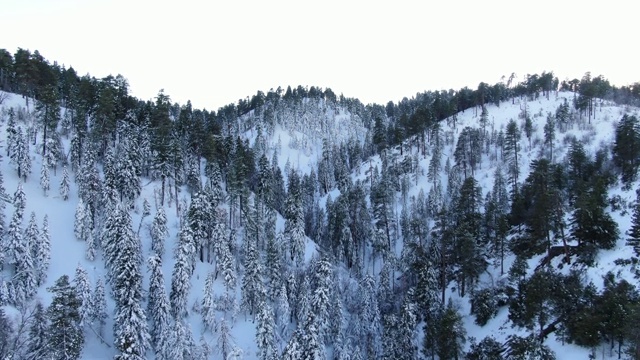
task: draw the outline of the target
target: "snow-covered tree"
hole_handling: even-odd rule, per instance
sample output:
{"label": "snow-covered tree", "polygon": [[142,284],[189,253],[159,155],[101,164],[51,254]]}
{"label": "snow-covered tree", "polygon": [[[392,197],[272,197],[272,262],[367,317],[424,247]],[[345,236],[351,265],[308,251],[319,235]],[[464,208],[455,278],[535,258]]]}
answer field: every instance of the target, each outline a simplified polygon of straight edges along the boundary
{"label": "snow-covered tree", "polygon": [[171,308],[175,319],[181,319],[187,315],[187,302],[191,284],[191,276],[193,272],[195,249],[192,230],[189,226],[183,226],[179,235],[179,239],[175,253],[176,261],[173,268],[170,297]]}
{"label": "snow-covered tree", "polygon": [[205,326],[205,328],[215,332],[216,311],[215,304],[215,295],[213,291],[213,287],[215,279],[215,273],[212,271],[210,271],[207,276],[205,283],[204,294],[202,301],[202,305],[201,309],[203,322]]}
{"label": "snow-covered tree", "polygon": [[156,255],[152,255],[147,262],[151,273],[149,281],[148,304],[148,314],[151,321],[151,341],[154,346],[156,357],[158,359],[169,359],[169,353],[171,345],[171,330],[170,319],[171,321],[170,309],[166,293],[160,258]]}
{"label": "snow-covered tree", "polygon": [[262,279],[262,267],[258,252],[253,241],[249,241],[247,252],[244,263],[245,273],[242,279],[241,292],[242,290],[242,307],[249,311],[250,315],[256,315],[256,307],[261,299],[265,294]]}
{"label": "snow-covered tree", "polygon": [[75,212],[74,230],[74,234],[77,240],[86,241],[88,234],[91,230],[89,229],[85,229],[86,222],[84,218],[88,216],[87,212],[87,208],[83,200],[79,199]]}
{"label": "snow-covered tree", "polygon": [[57,359],[79,359],[84,345],[84,337],[79,310],[82,302],[76,297],[76,292],[70,283],[68,275],[62,275],[48,291],[53,295],[52,302],[47,311],[50,322],[47,339],[47,346],[48,356]]}
{"label": "snow-covered tree", "polygon": [[304,215],[299,177],[296,172],[291,172],[289,179],[288,190],[285,213],[285,229],[284,233],[287,241],[292,261],[296,260],[296,263],[301,263],[304,257],[305,245],[304,220]]}
{"label": "snow-covered tree", "polygon": [[241,350],[236,345],[231,333],[227,320],[223,318],[220,323],[220,329],[218,333],[217,344],[216,348],[217,352],[223,360],[228,360],[239,359],[242,354]]}
{"label": "snow-covered tree", "polygon": [[44,162],[42,163],[40,174],[40,185],[43,190],[45,197],[48,195],[48,192],[50,188],[50,173],[49,166]]}
{"label": "snow-covered tree", "polygon": [[25,358],[31,360],[44,358],[48,354],[47,341],[49,324],[46,312],[44,307],[40,301],[37,301],[34,307],[32,316],[29,322],[29,327],[28,338],[26,341],[26,348]]}
{"label": "snow-covered tree", "polygon": [[101,278],[97,278],[95,289],[92,295],[91,301],[92,307],[92,313],[90,314],[91,322],[92,324],[97,325],[98,330],[97,331],[100,336],[104,335],[103,334],[104,325],[106,324],[106,320],[108,316],[107,311],[107,307],[105,293],[104,283]]}
{"label": "snow-covered tree", "polygon": [[263,300],[259,303],[256,318],[256,342],[259,350],[258,353],[258,359],[265,360],[271,359],[277,355],[274,336],[275,332],[275,325],[273,311],[270,305]]}
{"label": "snow-covered tree", "polygon": [[35,257],[34,258],[35,262],[38,286],[44,284],[47,276],[47,272],[49,267],[51,254],[51,247],[49,230],[48,219],[48,215],[45,215],[43,220],[42,227],[39,233],[39,238],[36,243],[37,244],[34,248]]}
{"label": "snow-covered tree", "polygon": [[113,359],[125,360],[123,359],[141,360],[146,358],[146,352],[149,347],[149,338],[145,313],[140,305],[139,300],[134,300],[127,304],[116,306],[116,312],[114,318],[114,344],[120,353]]}
{"label": "snow-covered tree", "polygon": [[151,229],[152,249],[160,258],[164,255],[164,242],[168,235],[167,220],[164,209],[161,205],[157,210],[153,220]]}
{"label": "snow-covered tree", "polygon": [[90,320],[91,315],[94,311],[93,310],[91,286],[87,272],[79,263],[75,272],[75,277],[73,280],[76,296],[81,303],[79,309],[80,320],[79,322],[80,326],[84,326],[91,321]]}
{"label": "snow-covered tree", "polygon": [[64,166],[63,169],[61,182],[59,188],[59,193],[61,197],[64,201],[68,200],[70,191],[70,181],[68,171],[66,166]]}
{"label": "snow-covered tree", "polygon": [[10,155],[11,163],[18,174],[18,177],[23,179],[23,181],[26,181],[27,177],[31,172],[31,158],[29,155],[29,142],[23,134],[21,127],[18,127],[16,133],[15,137],[15,141],[13,141],[13,146],[10,151]]}

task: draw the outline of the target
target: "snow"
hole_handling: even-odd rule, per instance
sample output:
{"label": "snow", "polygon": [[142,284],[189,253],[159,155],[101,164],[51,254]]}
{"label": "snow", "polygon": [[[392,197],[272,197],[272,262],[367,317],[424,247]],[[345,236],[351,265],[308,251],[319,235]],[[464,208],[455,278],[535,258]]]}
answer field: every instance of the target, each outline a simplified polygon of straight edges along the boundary
{"label": "snow", "polygon": [[[74,215],[78,200],[76,182],[71,180],[69,198],[66,202],[57,193],[62,177],[62,167],[58,167],[55,173],[51,172],[49,196],[44,195],[38,180],[42,157],[35,153],[35,146],[31,145],[32,172],[27,182],[23,184],[27,199],[26,215],[35,211],[38,225],[48,215],[51,240],[51,260],[45,284],[38,289],[37,297],[46,307],[51,301],[51,294],[46,289],[64,274],[73,276],[78,265],[87,270],[92,290],[100,277],[104,280],[105,270],[100,252],[94,261],[85,260],[85,245],[75,239],[73,228]],[[283,170],[288,161],[292,169],[308,174],[322,156],[322,139],[328,138],[337,143],[357,138],[362,140],[365,134],[364,128],[352,127],[353,116],[343,109],[329,109],[326,113],[327,122],[324,131],[310,127],[286,130],[279,122],[267,138],[269,156],[278,152],[278,164]],[[554,148],[554,159],[562,159],[569,149],[566,141],[571,135],[582,141],[588,153],[593,155],[602,143],[610,143],[613,139],[616,121],[626,112],[638,115],[640,110],[635,108],[625,108],[598,99],[594,118],[589,125],[586,120],[563,133],[557,130]],[[614,264],[615,259],[628,258],[633,254],[631,248],[625,245],[625,233],[630,225],[630,211],[611,213],[619,226],[621,238],[614,249],[599,252],[595,266],[587,270],[588,279],[598,287],[602,286],[602,276],[612,270],[621,277],[634,282],[633,274],[627,269]],[[477,326],[469,313],[470,305],[467,297],[461,298],[449,288],[446,298],[452,298],[463,314],[467,334],[479,340],[490,335],[501,341],[518,331],[511,328],[506,307],[502,307],[495,318],[483,327]],[[198,340],[203,333],[211,348],[215,348],[217,336],[205,331],[200,316],[192,308],[194,304],[200,304],[207,275],[212,268],[212,264],[197,262],[192,281],[188,304],[190,314],[187,320],[193,332],[193,338]],[[555,114],[556,108],[566,100],[571,104],[574,93],[561,92],[547,100],[543,97],[526,103],[534,123],[533,145],[539,143],[544,136],[543,129],[548,111]],[[246,315],[239,315],[236,321],[230,321],[233,339],[247,360],[258,356],[254,339],[256,331],[254,321]],[[488,130],[505,128],[510,119],[514,119],[521,129],[522,120],[518,116],[525,103],[524,99],[516,99],[514,106],[509,102],[487,106],[489,120]],[[168,220],[169,235],[163,260],[165,286],[168,294],[173,266],[172,255],[180,225],[175,202],[164,205]],[[477,127],[480,114],[471,108],[459,114],[456,128],[443,122],[443,133],[454,137],[454,142],[445,147],[442,158],[443,166],[447,158],[453,163],[455,139],[465,126]],[[83,359],[111,359],[116,353],[116,348],[104,344],[95,336],[86,336]],[[562,343],[551,336],[546,342],[555,352],[558,359],[588,358],[588,349]],[[499,164],[484,156],[475,176],[485,195],[492,187],[495,169]],[[143,199],[152,200],[158,184],[143,179],[141,194],[132,213],[133,228],[137,229],[141,221]],[[5,155],[1,163],[5,189],[11,198],[20,181]],[[430,155],[421,158],[419,163],[423,171],[409,191],[409,196],[416,196],[422,190],[427,193],[431,185],[425,177]],[[521,148],[521,182],[528,173],[530,162],[540,156],[540,146],[534,145]],[[372,169],[381,166],[380,156],[376,156],[362,164],[352,175],[354,180],[369,181]],[[145,258],[151,253],[151,240],[148,231],[155,212],[153,208],[152,214],[143,219],[141,237]],[[27,109],[25,98],[9,93],[1,108],[34,110],[32,101]],[[481,284],[492,284],[500,278],[499,268],[491,267],[480,279]],[[610,191],[610,196],[619,195],[628,204],[636,198],[633,190],[623,190],[618,186]],[[319,251],[316,245],[307,237],[304,258],[307,263]],[[104,341],[113,344],[113,316],[106,320]],[[214,293],[219,296],[225,292],[221,277],[214,284]],[[284,230],[284,219],[278,214],[276,231]],[[252,128],[243,134],[254,144],[255,132]],[[145,265],[143,289],[148,289],[148,273]],[[178,198],[186,203],[188,196],[183,188]],[[107,305],[110,310],[114,307],[113,299],[107,295]],[[540,257],[530,260],[530,269],[535,268]],[[8,205],[6,211],[7,220],[13,211],[13,205]],[[328,194],[334,199],[341,193],[335,189]],[[505,260],[505,269],[509,269],[513,256]],[[18,316],[14,309],[5,307],[9,315]],[[65,151],[69,151],[69,139],[63,139]],[[5,126],[0,131],[0,139],[4,144]],[[320,200],[320,206],[325,207],[327,195]],[[396,212],[400,213],[402,203],[398,200]],[[529,143],[523,133],[521,144]],[[240,299],[239,278],[236,297]],[[443,175],[442,184],[448,182]]]}

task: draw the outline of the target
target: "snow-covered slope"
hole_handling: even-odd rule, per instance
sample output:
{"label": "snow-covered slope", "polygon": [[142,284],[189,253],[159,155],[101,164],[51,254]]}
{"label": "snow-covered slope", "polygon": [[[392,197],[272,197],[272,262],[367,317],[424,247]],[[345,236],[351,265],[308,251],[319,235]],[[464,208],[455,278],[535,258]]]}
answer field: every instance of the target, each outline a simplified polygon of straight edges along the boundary
{"label": "snow-covered slope", "polygon": [[[367,130],[359,119],[344,109],[329,108],[322,104],[305,104],[293,113],[282,112],[275,115],[276,121],[260,130],[269,157],[278,153],[278,165],[283,169],[288,166],[305,174],[316,169],[323,153],[323,142],[336,145],[355,140],[364,142]],[[72,180],[69,199],[64,201],[57,192],[63,175],[60,165],[51,176],[51,190],[45,195],[38,180],[42,159],[35,146],[31,146],[32,171],[23,185],[27,200],[24,227],[31,212],[35,212],[39,225],[48,215],[51,238],[51,260],[45,283],[39,287],[36,298],[46,306],[51,302],[51,293],[46,290],[63,274],[73,276],[78,265],[87,270],[92,286],[105,277],[105,268],[100,254],[93,262],[85,258],[85,244],[76,240],[74,233],[74,218],[78,199],[76,183]],[[527,176],[531,161],[541,156],[546,117],[566,101],[571,104],[574,93],[560,92],[547,99],[543,97],[530,101],[521,98],[495,105],[487,105],[488,117],[487,132],[504,130],[512,118],[522,129],[523,119],[519,116],[526,107],[533,121],[533,132],[530,140],[523,134],[521,142],[521,182]],[[562,161],[572,138],[578,139],[592,156],[602,144],[612,143],[616,122],[625,114],[640,114],[640,109],[617,106],[611,102],[597,100],[594,118],[588,120],[585,115],[566,128],[557,131],[554,143],[554,158]],[[17,122],[26,132],[32,120],[33,104],[27,107],[25,99],[11,93],[2,105],[0,137],[3,158],[0,166],[6,191],[10,199],[21,181],[6,155],[4,144],[6,137],[6,111],[11,107],[26,120]],[[524,330],[513,329],[508,319],[508,307],[501,308],[497,316],[483,327],[477,326],[469,312],[469,297],[460,298],[455,290],[449,289],[447,294],[460,308],[468,336],[481,339],[490,334],[501,342],[516,331],[524,334]],[[196,262],[188,304],[191,310],[187,321],[196,342],[202,337],[213,349],[218,335],[204,329],[198,307],[203,296],[207,275],[212,269],[211,264]],[[589,280],[599,285],[605,273],[612,271],[631,281],[634,277],[627,268],[615,266],[614,261],[619,258],[629,258],[632,253],[622,237],[614,249],[599,252],[595,267],[588,269]],[[142,206],[144,198],[152,203],[160,183],[148,180],[142,180],[142,191],[131,212],[134,230],[140,229],[144,259],[151,253],[151,239],[148,232],[155,210],[147,217],[142,217]],[[242,312],[233,315],[231,333],[243,359],[257,359],[256,328],[253,318]],[[442,163],[454,163],[454,151],[458,136],[465,127],[479,127],[480,111],[470,109],[458,114],[456,121],[442,121],[442,128],[445,141]],[[102,338],[87,330],[83,355],[84,359],[111,359],[117,352],[113,346],[113,320],[109,316]],[[169,290],[174,261],[171,254],[177,242],[180,221],[174,201],[165,203],[169,232],[163,264],[165,284]],[[427,170],[432,155],[421,156],[419,147],[406,144],[403,156],[418,158],[417,176],[412,181],[407,196],[417,196],[421,190],[428,193],[432,185],[427,179]],[[484,154],[474,175],[485,194],[492,188],[495,169],[501,162],[488,154]],[[573,345],[563,344],[551,336],[547,342],[560,359],[588,357],[589,350]],[[243,121],[251,125],[239,132],[255,147],[259,135],[255,123],[263,120],[261,115],[249,114]],[[368,184],[372,168],[383,166],[378,155],[361,165],[352,175],[353,180],[359,179]],[[619,226],[622,235],[630,227],[630,213],[618,211],[612,213]],[[500,279],[499,268],[490,265],[488,272],[481,276],[480,284],[490,284]],[[618,185],[610,191],[610,196],[619,195],[627,204],[635,200],[634,190],[624,190]],[[305,253],[307,263],[318,251],[315,244],[307,239]],[[214,293],[224,294],[223,280],[219,277],[214,284]],[[189,194],[183,188],[177,199],[184,204],[189,204]],[[6,305],[7,312],[18,322],[19,314],[15,308]],[[278,214],[275,231],[284,230],[284,219]],[[4,214],[8,220],[12,216],[13,206],[8,203]],[[0,281],[9,282],[8,271],[1,271]],[[535,268],[541,257],[530,259],[530,268]],[[108,295],[107,300],[110,315],[115,305]],[[70,140],[63,137],[65,152],[69,152]],[[402,206],[398,192],[396,213],[400,214]],[[240,287],[236,286],[236,300],[238,304],[241,298]],[[148,274],[145,270],[144,289],[148,289]],[[238,284],[242,273],[242,264],[236,264],[239,274]],[[447,179],[443,171],[441,183],[446,187]],[[326,195],[318,201],[323,207],[327,199]],[[505,268],[514,260],[511,256],[506,259]],[[334,190],[330,194],[334,200],[340,191]],[[321,115],[325,121],[314,123]],[[393,155],[402,161],[396,149]],[[280,352],[286,340],[278,344]],[[346,270],[335,272],[347,276]],[[375,265],[371,268],[378,272],[380,267]]]}

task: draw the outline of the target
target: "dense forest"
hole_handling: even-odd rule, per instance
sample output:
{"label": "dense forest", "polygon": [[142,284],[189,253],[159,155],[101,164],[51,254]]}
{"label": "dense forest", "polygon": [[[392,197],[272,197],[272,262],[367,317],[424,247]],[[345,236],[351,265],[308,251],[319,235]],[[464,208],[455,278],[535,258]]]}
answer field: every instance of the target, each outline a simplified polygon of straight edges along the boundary
{"label": "dense forest", "polygon": [[[560,81],[551,71],[517,78],[514,73],[493,85],[482,83],[475,89],[428,91],[388,104],[365,104],[323,88],[298,86],[263,91],[213,111],[175,103],[162,89],[152,101],[134,98],[123,75],[97,79],[45,59],[38,51],[0,49],[0,123],[1,129],[0,206],[0,359],[78,358],[157,359],[555,359],[556,344],[576,346],[591,358],[640,358],[640,294],[636,285],[640,272],[640,189],[637,176],[640,165],[640,84],[615,87],[602,76]],[[52,278],[55,248],[82,248],[80,259],[69,259],[76,271]],[[474,337],[465,319],[481,328],[507,329],[503,336]],[[66,223],[49,223],[50,212],[71,203]],[[606,122],[614,128],[611,141],[594,142]],[[70,228],[73,240],[52,236],[54,228]],[[602,254],[613,254],[616,264],[604,269]],[[25,212],[32,198],[39,202],[27,218]],[[516,116],[499,118],[510,111]]]}

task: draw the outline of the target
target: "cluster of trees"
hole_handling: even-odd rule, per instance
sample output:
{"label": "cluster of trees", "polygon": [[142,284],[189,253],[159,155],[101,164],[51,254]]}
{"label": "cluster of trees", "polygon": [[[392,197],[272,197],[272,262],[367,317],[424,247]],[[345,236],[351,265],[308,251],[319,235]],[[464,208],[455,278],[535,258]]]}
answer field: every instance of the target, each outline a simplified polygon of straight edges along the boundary
{"label": "cluster of trees", "polygon": [[[67,358],[78,358],[88,329],[102,339],[107,316],[105,296],[113,297],[113,345],[120,359],[143,359],[150,350],[160,359],[205,359],[213,352],[207,339],[216,338],[215,351],[225,359],[240,357],[240,350],[229,332],[240,312],[254,320],[259,358],[414,358],[467,359],[538,356],[554,358],[542,341],[551,334],[593,349],[603,341],[619,346],[637,347],[635,332],[621,325],[624,318],[637,316],[638,294],[632,285],[608,275],[602,292],[582,283],[582,273],[559,274],[550,264],[559,255],[564,262],[591,265],[599,249],[611,249],[622,235],[607,210],[609,189],[619,178],[627,187],[634,183],[640,161],[640,133],[636,117],[624,115],[617,126],[615,144],[588,155],[580,141],[573,141],[564,160],[554,154],[556,131],[568,131],[583,113],[594,116],[595,98],[636,99],[635,87],[615,89],[602,76],[561,84],[578,93],[572,110],[567,101],[546,116],[544,147],[527,174],[522,174],[523,134],[532,148],[533,117],[525,104],[520,123],[513,119],[502,129],[488,128],[488,105],[519,98],[549,97],[561,85],[551,72],[529,76],[515,84],[515,74],[494,86],[482,83],[475,89],[427,92],[383,106],[337,96],[329,89],[296,87],[262,92],[212,112],[174,103],[162,90],[152,102],[130,97],[126,80],[121,75],[96,79],[48,62],[37,52],[20,49],[13,55],[0,49],[0,87],[34,99],[34,111],[10,110],[6,113],[7,156],[21,181],[31,181],[32,153],[42,157],[39,183],[46,196],[51,187],[49,171],[63,168],[59,191],[63,201],[69,199],[70,182],[74,179],[79,193],[73,229],[76,239],[85,243],[87,261],[105,260],[105,285],[99,278],[93,293],[85,271],[79,268],[73,281],[64,275],[50,288],[54,300],[46,311],[29,301],[46,278],[49,253],[47,219],[39,229],[35,214],[23,230],[25,196],[20,186],[13,197],[14,215],[5,230],[4,211],[0,211],[0,266],[11,278],[0,285],[0,303],[41,314],[18,324],[0,312],[0,353],[38,354],[48,350]],[[469,296],[478,324],[486,324],[500,306],[508,306],[512,324],[531,330],[531,337],[511,337],[504,345],[489,337],[463,350],[467,337],[459,311],[447,295],[453,286],[461,297]],[[268,145],[276,124],[324,142],[318,166],[307,173],[279,164],[279,148]],[[367,133],[337,138],[317,135],[330,131],[342,109],[349,111],[349,123]],[[199,263],[209,267],[201,302],[190,304],[192,278]],[[498,164],[492,189],[484,194],[475,175],[486,159]],[[482,289],[479,276],[492,265],[509,274],[509,283]],[[172,256],[164,249],[169,233],[166,209],[174,208],[179,225]],[[479,126],[458,129],[456,113],[472,109],[479,115]],[[206,330],[199,344],[194,340],[187,318],[198,314]],[[640,210],[636,210],[628,242],[638,252],[640,240]],[[143,177],[158,185],[152,199],[140,199]],[[172,261],[173,268],[167,293],[162,269],[164,261]],[[540,267],[527,271],[526,262],[532,255],[544,255]],[[318,245],[317,254],[307,264],[307,236]],[[39,344],[26,346],[24,329],[32,327]],[[432,188],[413,193],[412,189],[425,175]],[[368,165],[367,178],[354,181],[351,172]],[[457,131],[457,137],[443,132],[445,118]],[[143,208],[136,231],[130,211]],[[149,288],[143,290],[145,261],[149,270]],[[515,255],[513,266],[505,270],[505,257]],[[284,229],[276,228],[278,214],[284,218]],[[304,148],[304,137],[288,146]],[[446,145],[453,149],[451,158],[443,158]],[[214,293],[215,283],[222,284],[223,294]],[[68,137],[71,147],[65,151],[61,143]],[[419,162],[429,155],[427,170]],[[370,156],[380,155],[375,167]],[[338,196],[326,195],[338,188]],[[251,143],[244,134],[255,135]]]}

